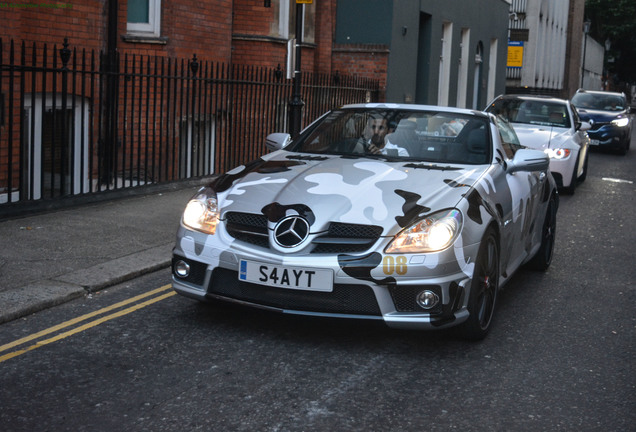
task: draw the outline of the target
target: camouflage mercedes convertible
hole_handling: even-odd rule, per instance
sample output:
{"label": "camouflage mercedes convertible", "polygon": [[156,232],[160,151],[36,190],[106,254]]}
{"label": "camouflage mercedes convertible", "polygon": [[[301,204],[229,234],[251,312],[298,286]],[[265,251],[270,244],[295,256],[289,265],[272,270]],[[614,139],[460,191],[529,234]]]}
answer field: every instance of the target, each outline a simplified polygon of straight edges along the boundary
{"label": "camouflage mercedes convertible", "polygon": [[512,128],[502,119],[477,111],[417,105],[369,104],[347,106],[328,112],[305,129],[295,140],[283,132],[267,136],[268,155],[224,173],[198,192],[185,207],[172,256],[173,287],[178,293],[201,301],[220,300],[291,314],[381,320],[391,327],[410,329],[441,329],[455,326],[464,337],[475,340],[484,338],[490,329],[500,289],[524,263],[544,271],[551,263],[554,245],[558,196],[546,153],[521,146]]}

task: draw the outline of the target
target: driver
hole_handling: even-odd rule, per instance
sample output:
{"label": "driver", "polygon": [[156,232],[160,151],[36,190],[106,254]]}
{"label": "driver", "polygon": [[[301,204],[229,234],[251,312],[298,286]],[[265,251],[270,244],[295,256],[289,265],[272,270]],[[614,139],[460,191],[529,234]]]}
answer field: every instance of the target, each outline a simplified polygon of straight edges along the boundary
{"label": "driver", "polygon": [[395,131],[395,127],[390,124],[386,118],[377,116],[379,117],[372,117],[368,120],[366,136],[370,137],[363,142],[366,153],[388,155],[392,153],[396,154],[400,156],[408,157],[409,155],[407,150],[390,142],[389,138],[391,133]]}

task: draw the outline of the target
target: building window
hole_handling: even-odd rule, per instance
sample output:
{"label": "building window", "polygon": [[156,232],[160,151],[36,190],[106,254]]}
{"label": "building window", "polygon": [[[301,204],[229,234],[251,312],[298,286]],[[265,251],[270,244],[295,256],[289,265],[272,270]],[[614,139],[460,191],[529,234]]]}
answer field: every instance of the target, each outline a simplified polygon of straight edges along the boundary
{"label": "building window", "polygon": [[210,118],[204,119],[195,119],[191,118],[181,121],[180,128],[179,172],[179,178],[188,178],[214,174],[215,146],[214,140],[215,132],[215,125],[214,120]]}
{"label": "building window", "polygon": [[[89,192],[88,136],[89,126],[89,100],[75,96],[72,102],[67,101],[67,108],[63,107],[62,96],[52,94],[32,96],[27,94],[24,103],[24,130],[26,130],[24,147],[28,156],[23,162],[23,169],[28,175],[28,185],[24,189],[25,195],[19,199],[32,199],[49,198]],[[4,202],[1,196],[0,202]]]}
{"label": "building window", "polygon": [[161,6],[161,0],[128,0],[127,19],[127,33],[139,34],[158,37],[160,36]]}

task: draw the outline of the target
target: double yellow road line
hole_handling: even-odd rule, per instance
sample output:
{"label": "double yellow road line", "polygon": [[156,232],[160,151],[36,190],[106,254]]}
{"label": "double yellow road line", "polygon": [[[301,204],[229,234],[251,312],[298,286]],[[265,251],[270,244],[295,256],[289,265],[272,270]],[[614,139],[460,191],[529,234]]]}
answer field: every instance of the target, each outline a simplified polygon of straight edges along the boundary
{"label": "double yellow road line", "polygon": [[[29,343],[36,340],[35,343],[0,356],[0,363],[28,352],[76,334],[111,320],[128,314],[170,297],[176,294],[173,290],[160,295],[156,295],[171,289],[172,285],[166,285],[159,288],[95,311],[78,317],[4,345],[0,346],[0,354]],[[59,333],[49,338],[41,340],[37,340],[41,338],[58,332],[69,327],[74,327],[69,330]],[[104,315],[96,319],[75,327],[74,326],[80,323],[101,315]],[[123,309],[120,309],[133,303],[137,303]],[[140,301],[148,297],[153,297],[149,299],[141,302]],[[115,312],[105,315],[113,311]]]}

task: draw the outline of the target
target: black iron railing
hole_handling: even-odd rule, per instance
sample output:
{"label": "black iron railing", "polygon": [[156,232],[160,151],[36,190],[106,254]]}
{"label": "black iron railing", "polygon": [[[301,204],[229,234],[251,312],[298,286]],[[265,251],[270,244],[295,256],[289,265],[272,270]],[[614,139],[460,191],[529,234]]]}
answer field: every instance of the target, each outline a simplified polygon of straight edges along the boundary
{"label": "black iron railing", "polygon": [[[202,177],[226,171],[263,153],[265,136],[271,132],[288,130],[288,105],[291,95],[291,82],[285,79],[282,70],[251,66],[236,66],[200,60],[196,55],[189,59],[128,55],[107,57],[91,51],[69,47],[66,40],[61,48],[21,44],[17,47],[12,40],[5,45],[0,39],[0,211],[5,206],[98,194],[107,191]],[[303,112],[303,128],[328,109],[347,103],[369,102],[378,100],[378,82],[349,76],[304,73],[302,78]]]}

